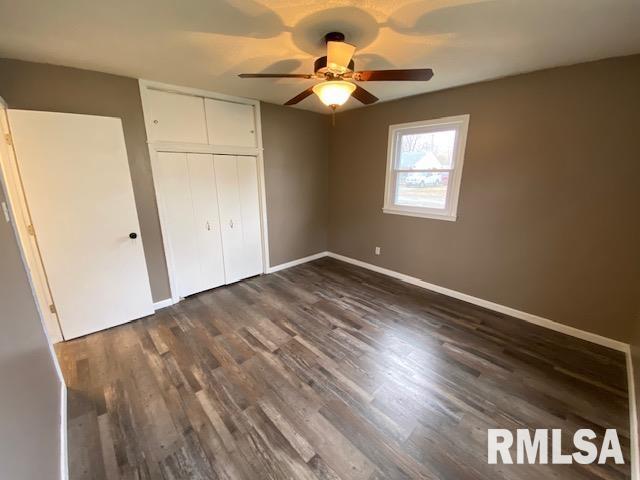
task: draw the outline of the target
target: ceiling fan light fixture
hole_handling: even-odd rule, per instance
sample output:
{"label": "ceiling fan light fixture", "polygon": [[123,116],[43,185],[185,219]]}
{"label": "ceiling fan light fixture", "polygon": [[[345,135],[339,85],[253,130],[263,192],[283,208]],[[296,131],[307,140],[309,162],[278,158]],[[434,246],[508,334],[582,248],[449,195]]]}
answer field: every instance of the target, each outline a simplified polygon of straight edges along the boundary
{"label": "ceiling fan light fixture", "polygon": [[348,99],[356,88],[356,85],[350,82],[339,80],[333,80],[320,83],[314,86],[313,91],[320,99],[322,103],[333,108],[343,105]]}

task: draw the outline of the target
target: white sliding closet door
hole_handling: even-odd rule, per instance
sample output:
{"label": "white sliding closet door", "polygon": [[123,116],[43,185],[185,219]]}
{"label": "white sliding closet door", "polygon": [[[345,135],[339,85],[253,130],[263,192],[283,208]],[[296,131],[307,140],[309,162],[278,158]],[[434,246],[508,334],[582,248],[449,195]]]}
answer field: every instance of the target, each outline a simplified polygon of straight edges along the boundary
{"label": "white sliding closet door", "polygon": [[262,256],[256,157],[239,157],[227,155],[214,155],[216,178],[218,193],[226,282],[231,283],[258,274],[262,272]]}
{"label": "white sliding closet door", "polygon": [[192,154],[159,152],[157,163],[157,172],[161,195],[166,239],[171,255],[175,285],[179,296],[183,297],[224,284],[225,280],[221,243],[216,188],[212,156],[208,154]]}

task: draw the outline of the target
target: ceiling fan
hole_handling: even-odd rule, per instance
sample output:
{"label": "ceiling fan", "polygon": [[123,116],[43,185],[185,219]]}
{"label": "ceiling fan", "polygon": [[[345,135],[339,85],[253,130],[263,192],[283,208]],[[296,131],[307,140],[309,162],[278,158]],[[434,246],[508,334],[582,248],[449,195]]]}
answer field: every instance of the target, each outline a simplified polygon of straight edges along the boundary
{"label": "ceiling fan", "polygon": [[346,43],[344,34],[337,32],[330,32],[324,36],[327,47],[327,55],[316,59],[314,63],[314,74],[277,74],[273,73],[239,74],[240,78],[279,78],[324,79],[324,81],[308,88],[288,101],[283,105],[293,105],[298,103],[314,93],[319,97],[322,102],[333,110],[345,103],[351,95],[360,102],[367,105],[377,102],[378,98],[368,91],[349,80],[354,80],[359,82],[372,81],[428,81],[434,76],[431,68],[417,69],[375,70],[365,71],[354,71],[354,62],[352,57],[356,49],[354,45]]}

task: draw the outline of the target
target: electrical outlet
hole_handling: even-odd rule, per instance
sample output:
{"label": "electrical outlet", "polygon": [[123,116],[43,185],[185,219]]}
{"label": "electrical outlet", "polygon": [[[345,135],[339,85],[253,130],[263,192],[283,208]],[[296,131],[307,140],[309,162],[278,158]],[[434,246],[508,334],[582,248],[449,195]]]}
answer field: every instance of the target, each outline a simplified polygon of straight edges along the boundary
{"label": "electrical outlet", "polygon": [[380,255],[381,253],[381,248],[378,246],[376,246],[375,249],[375,255]]}

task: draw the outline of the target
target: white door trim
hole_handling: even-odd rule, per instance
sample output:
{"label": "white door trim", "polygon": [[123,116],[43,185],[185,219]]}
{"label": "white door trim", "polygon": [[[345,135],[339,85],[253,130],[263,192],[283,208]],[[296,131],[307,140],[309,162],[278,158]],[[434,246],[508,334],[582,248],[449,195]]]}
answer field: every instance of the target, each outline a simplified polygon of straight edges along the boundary
{"label": "white door trim", "polygon": [[[204,90],[161,83],[140,79],[139,84],[149,152],[154,186],[170,286],[172,304],[180,301],[176,286],[174,262],[174,258],[169,241],[169,234],[166,221],[166,209],[163,205],[162,193],[157,180],[158,176],[157,153],[162,152],[203,153],[230,155],[255,156],[257,160],[259,197],[260,201],[261,235],[263,265],[262,272],[267,273],[270,265],[269,252],[264,160],[260,102],[256,100],[226,95]],[[244,147],[220,146],[196,144],[186,144],[148,141],[152,136],[149,98],[147,94],[149,88],[190,95],[245,104],[255,106],[256,148]],[[157,303],[166,305],[165,300]]]}
{"label": "white door trim", "polygon": [[[16,201],[10,198],[8,180],[5,176],[7,172],[4,168],[0,168],[0,188],[4,193],[8,208],[9,219],[19,250],[24,269],[27,276],[42,328],[43,329],[60,388],[59,409],[60,416],[59,423],[60,441],[59,448],[59,476],[60,480],[68,480],[68,453],[67,430],[67,388],[58,359],[52,345],[57,341],[54,337],[57,333],[62,341],[62,335],[58,324],[58,331],[50,331],[46,316],[41,307],[41,303],[33,276],[33,272],[27,260],[30,253],[30,245],[25,245],[19,232],[18,213],[15,204],[24,201],[24,196],[17,195]],[[0,96],[0,115],[2,119],[2,135],[0,153],[0,167],[5,167],[13,161],[7,157],[14,155],[11,148],[5,148],[4,137],[7,121],[6,111],[7,105]]]}
{"label": "white door trim", "polygon": [[49,306],[55,303],[49,286],[47,277],[42,261],[36,237],[29,234],[29,228],[32,223],[27,202],[13,145],[8,143],[6,139],[11,137],[6,106],[0,101],[0,129],[3,137],[0,141],[3,142],[3,155],[0,155],[0,170],[4,175],[7,193],[7,202],[16,220],[15,225],[21,247],[24,251],[25,259],[40,309],[44,319],[46,329],[52,342],[57,343],[64,340],[61,327],[57,315],[49,310]]}

